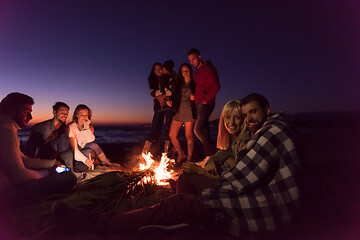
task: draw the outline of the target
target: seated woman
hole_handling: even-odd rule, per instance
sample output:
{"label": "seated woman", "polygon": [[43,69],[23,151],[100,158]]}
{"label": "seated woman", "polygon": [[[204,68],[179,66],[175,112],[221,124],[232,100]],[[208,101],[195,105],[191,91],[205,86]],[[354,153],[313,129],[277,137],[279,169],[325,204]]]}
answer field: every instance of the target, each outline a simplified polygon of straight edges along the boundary
{"label": "seated woman", "polygon": [[204,167],[202,167],[192,162],[186,163],[183,164],[184,173],[180,175],[177,185],[177,192],[182,193],[197,194],[201,194],[203,189],[216,185],[220,176],[222,171],[226,171],[235,166],[237,154],[246,144],[250,138],[250,134],[243,119],[239,100],[232,100],[225,104],[220,117],[217,142],[217,146],[220,150],[215,154],[209,158]]}
{"label": "seated woman", "polygon": [[[191,160],[194,148],[194,144],[193,131],[196,115],[195,102],[194,103],[195,84],[192,75],[192,69],[190,65],[184,62],[180,67],[177,78],[174,84],[173,91],[173,108],[175,115],[172,120],[169,135],[172,143],[178,154],[177,163],[179,163],[186,159],[187,163]],[[184,124],[185,130],[185,134],[187,142],[187,158],[183,151],[182,151],[180,143],[177,137],[180,129]]]}
{"label": "seated woman", "polygon": [[72,121],[69,125],[68,131],[69,137],[70,146],[74,152],[74,159],[75,157],[74,166],[75,170],[83,172],[94,168],[94,157],[91,153],[95,153],[100,162],[105,165],[111,165],[110,160],[106,157],[104,153],[98,144],[94,142],[95,140],[94,129],[91,123],[91,116],[92,114],[90,108],[85,105],[81,104],[76,107],[73,116]]}

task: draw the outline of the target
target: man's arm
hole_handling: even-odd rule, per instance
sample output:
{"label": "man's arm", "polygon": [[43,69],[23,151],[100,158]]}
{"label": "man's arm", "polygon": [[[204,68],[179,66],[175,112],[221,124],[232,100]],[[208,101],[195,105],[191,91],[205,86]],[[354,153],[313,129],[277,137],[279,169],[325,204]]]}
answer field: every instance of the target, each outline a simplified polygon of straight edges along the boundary
{"label": "man's arm", "polygon": [[16,184],[16,185],[25,183],[30,180],[35,179],[39,179],[46,176],[48,172],[44,172],[31,170],[26,168],[22,160],[22,154],[19,145],[19,141],[16,134],[15,134],[9,130],[5,131],[1,131],[0,142],[0,158],[2,162],[2,166],[7,175],[12,183]]}
{"label": "man's arm", "polygon": [[[245,149],[239,152],[238,157],[240,160],[233,169],[226,173],[222,177],[222,185],[223,189],[235,191],[238,195],[248,191],[253,191],[269,179],[272,179],[274,172],[272,172],[279,168],[273,167],[277,165],[281,158],[292,158],[290,153],[295,150],[295,145],[293,141],[286,133],[276,126],[266,126],[259,132],[257,137],[249,142]],[[242,153],[246,153],[246,155],[241,156]]]}
{"label": "man's arm", "polygon": [[45,169],[53,167],[55,163],[55,159],[37,159],[29,157],[21,153],[21,157],[26,168],[31,169]]}
{"label": "man's arm", "polygon": [[28,156],[33,157],[35,156],[37,148],[41,145],[41,143],[43,140],[41,133],[33,131],[31,131],[31,134],[26,144],[24,153]]}

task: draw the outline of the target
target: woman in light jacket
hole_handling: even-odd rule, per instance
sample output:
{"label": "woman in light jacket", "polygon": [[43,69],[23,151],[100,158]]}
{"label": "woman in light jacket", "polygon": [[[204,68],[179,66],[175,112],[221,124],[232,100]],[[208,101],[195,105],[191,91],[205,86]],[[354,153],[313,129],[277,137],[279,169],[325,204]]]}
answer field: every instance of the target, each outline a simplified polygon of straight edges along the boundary
{"label": "woman in light jacket", "polygon": [[[103,165],[111,165],[110,160],[106,157],[104,153],[98,144],[93,141],[95,141],[94,128],[91,123],[91,116],[92,114],[90,108],[85,105],[81,104],[76,107],[73,116],[72,121],[69,125],[68,131],[69,136],[70,146],[74,152],[74,167],[77,171],[81,171],[81,172],[94,169],[94,158],[97,157]],[[95,155],[92,154],[95,153]]]}

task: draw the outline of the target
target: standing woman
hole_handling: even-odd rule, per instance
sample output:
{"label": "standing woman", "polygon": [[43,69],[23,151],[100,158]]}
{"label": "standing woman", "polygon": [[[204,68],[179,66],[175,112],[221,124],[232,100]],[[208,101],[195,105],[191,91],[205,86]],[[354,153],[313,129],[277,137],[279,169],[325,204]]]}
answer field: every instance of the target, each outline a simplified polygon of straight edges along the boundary
{"label": "standing woman", "polygon": [[150,151],[151,145],[159,139],[161,134],[165,116],[165,128],[166,132],[165,147],[169,142],[169,131],[173,113],[172,110],[172,103],[171,98],[172,94],[171,90],[172,84],[172,78],[168,71],[164,68],[162,64],[157,61],[153,66],[149,75],[148,80],[149,85],[150,89],[150,93],[154,98],[154,114],[152,122],[152,126],[150,134],[143,148],[142,152],[146,154]]}
{"label": "standing woman", "polygon": [[[180,68],[178,73],[178,77],[174,84],[173,97],[173,109],[175,113],[171,124],[169,136],[178,154],[177,162],[179,163],[186,159],[187,162],[191,160],[193,153],[194,145],[193,130],[196,117],[196,111],[194,99],[195,88],[195,84],[192,75],[192,69],[190,65],[186,63],[183,63]],[[187,141],[187,157],[181,148],[180,143],[177,137],[180,129],[184,123],[185,129],[185,134]]]}
{"label": "standing woman", "polygon": [[81,172],[93,169],[94,165],[94,161],[91,155],[94,151],[96,155],[103,165],[108,165],[112,165],[111,164],[98,144],[94,142],[95,140],[94,129],[91,123],[91,116],[92,114],[90,108],[85,105],[81,104],[76,107],[73,116],[72,121],[69,125],[69,136],[70,146],[74,152],[74,168]]}

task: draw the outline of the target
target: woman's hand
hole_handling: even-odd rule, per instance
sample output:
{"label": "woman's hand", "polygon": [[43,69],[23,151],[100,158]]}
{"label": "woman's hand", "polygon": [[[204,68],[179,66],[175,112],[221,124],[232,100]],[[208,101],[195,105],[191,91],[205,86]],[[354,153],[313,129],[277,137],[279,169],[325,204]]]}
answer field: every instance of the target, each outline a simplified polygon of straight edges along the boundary
{"label": "woman's hand", "polygon": [[161,96],[157,96],[156,98],[159,102],[162,107],[166,104],[165,98],[167,97],[164,95],[159,95]]}
{"label": "woman's hand", "polygon": [[193,101],[195,100],[194,95],[192,93],[190,96],[190,100]]}
{"label": "woman's hand", "polygon": [[196,164],[192,162],[185,162],[185,164],[184,162],[182,166],[184,171],[184,172],[188,173],[204,175],[205,173],[205,169]]}
{"label": "woman's hand", "polygon": [[90,168],[88,169],[93,169],[94,165],[94,160],[90,158],[87,158],[86,162],[85,160],[85,165],[86,165]]}
{"label": "woman's hand", "polygon": [[204,168],[206,171],[207,172],[208,172],[214,175],[217,175],[218,173],[216,164],[212,162],[213,163],[206,164],[204,167]]}

